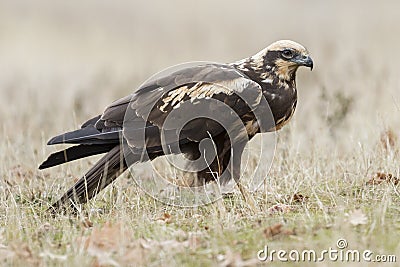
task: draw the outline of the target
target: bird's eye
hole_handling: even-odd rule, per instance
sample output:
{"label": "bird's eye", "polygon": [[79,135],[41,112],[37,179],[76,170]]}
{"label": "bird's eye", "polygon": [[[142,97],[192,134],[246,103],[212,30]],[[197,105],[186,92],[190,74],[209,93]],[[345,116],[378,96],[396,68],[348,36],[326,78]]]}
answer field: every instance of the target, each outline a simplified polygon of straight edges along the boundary
{"label": "bird's eye", "polygon": [[282,56],[287,59],[289,59],[293,58],[294,54],[292,50],[286,49],[282,51]]}

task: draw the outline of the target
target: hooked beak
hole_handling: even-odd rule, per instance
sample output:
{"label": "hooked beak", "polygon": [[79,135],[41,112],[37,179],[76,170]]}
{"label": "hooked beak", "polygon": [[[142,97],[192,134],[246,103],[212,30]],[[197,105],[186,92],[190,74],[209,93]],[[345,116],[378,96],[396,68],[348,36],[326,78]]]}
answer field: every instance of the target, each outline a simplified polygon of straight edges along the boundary
{"label": "hooked beak", "polygon": [[312,71],[313,67],[313,61],[310,56],[306,55],[299,55],[293,59],[293,63],[294,62],[300,65],[300,66],[304,66],[309,67]]}

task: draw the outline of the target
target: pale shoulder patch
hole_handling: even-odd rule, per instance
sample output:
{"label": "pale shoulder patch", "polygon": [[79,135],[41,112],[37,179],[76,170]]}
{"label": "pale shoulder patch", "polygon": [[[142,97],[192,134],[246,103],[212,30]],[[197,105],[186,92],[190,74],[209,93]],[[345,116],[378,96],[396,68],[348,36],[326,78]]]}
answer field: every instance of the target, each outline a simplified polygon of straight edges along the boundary
{"label": "pale shoulder patch", "polygon": [[180,87],[168,92],[167,96],[162,99],[163,105],[159,107],[162,112],[167,112],[166,108],[170,106],[175,109],[179,107],[182,101],[184,101],[185,96],[189,96],[189,101],[193,103],[196,100],[213,97],[215,95],[220,94],[231,95],[235,93],[241,93],[247,88],[254,86],[255,82],[243,77],[239,77],[235,79],[216,82],[215,83],[199,82],[190,87],[186,85]]}

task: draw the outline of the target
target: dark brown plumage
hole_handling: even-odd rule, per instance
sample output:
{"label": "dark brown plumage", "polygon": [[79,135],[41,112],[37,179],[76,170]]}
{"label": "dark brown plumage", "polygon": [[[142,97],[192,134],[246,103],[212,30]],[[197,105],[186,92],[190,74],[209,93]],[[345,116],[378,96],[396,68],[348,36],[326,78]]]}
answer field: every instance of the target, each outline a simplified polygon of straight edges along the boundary
{"label": "dark brown plumage", "polygon": [[[50,155],[38,168],[43,169],[93,155],[107,153],[87,173],[52,206],[56,210],[63,206],[72,206],[86,202],[114,180],[133,163],[147,161],[166,154],[183,152],[187,158],[194,160],[201,157],[200,141],[206,138],[212,137],[217,156],[207,167],[197,171],[196,185],[216,180],[216,173],[221,183],[240,178],[240,159],[245,145],[256,133],[278,130],[286,124],[294,113],[297,101],[297,95],[295,78],[297,67],[302,66],[313,67],[313,62],[304,47],[292,41],[283,40],[272,44],[252,57],[229,64],[205,64],[182,69],[164,77],[158,78],[145,84],[133,94],[116,101],[106,108],[102,115],[96,116],[82,125],[81,129],[54,137],[48,143],[49,145],[65,143],[78,145]],[[187,123],[179,132],[174,123],[188,114],[201,114],[205,110],[218,115],[225,125],[200,116]],[[261,121],[256,113],[266,114],[268,110],[263,110],[262,102],[265,98],[272,113],[270,120]],[[239,119],[239,123],[230,112],[226,112],[216,103],[222,103],[230,107]],[[168,137],[164,141],[161,137],[161,131]],[[167,145],[171,150],[166,152],[162,145]],[[173,117],[172,124],[167,122],[169,117]]]}

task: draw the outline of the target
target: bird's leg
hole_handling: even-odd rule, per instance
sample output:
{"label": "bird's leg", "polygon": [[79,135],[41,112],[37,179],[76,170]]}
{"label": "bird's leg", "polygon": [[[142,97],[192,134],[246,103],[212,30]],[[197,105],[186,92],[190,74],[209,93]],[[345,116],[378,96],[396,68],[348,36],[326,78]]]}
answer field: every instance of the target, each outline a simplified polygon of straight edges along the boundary
{"label": "bird's leg", "polygon": [[237,185],[244,199],[244,200],[249,206],[253,213],[258,213],[256,212],[260,210],[258,208],[255,200],[248,190],[243,184],[238,181],[237,180]]}
{"label": "bird's leg", "polygon": [[245,185],[242,184],[240,180],[241,175],[240,170],[241,172],[241,157],[246,143],[241,143],[239,144],[235,144],[232,148],[232,176],[235,181],[238,188],[241,193],[244,200],[248,205],[252,212],[255,213],[260,210],[257,207],[256,201],[255,200]]}

